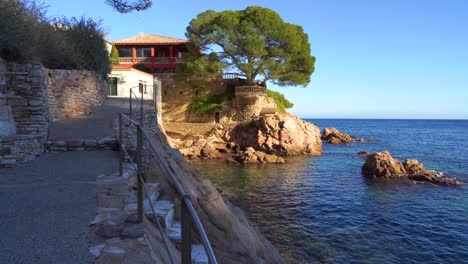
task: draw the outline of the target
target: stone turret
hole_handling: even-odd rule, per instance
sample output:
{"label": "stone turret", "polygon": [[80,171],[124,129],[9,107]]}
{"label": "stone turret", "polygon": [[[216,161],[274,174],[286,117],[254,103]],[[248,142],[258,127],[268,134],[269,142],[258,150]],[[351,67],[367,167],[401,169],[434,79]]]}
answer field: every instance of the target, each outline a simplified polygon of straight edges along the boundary
{"label": "stone turret", "polygon": [[260,86],[254,85],[256,86],[237,86],[235,89],[235,109],[237,113],[236,117],[237,121],[243,121],[250,120],[253,118],[258,117],[262,114],[269,113],[271,112],[273,115],[276,111],[276,105],[273,99],[268,97],[267,98],[266,87]]}

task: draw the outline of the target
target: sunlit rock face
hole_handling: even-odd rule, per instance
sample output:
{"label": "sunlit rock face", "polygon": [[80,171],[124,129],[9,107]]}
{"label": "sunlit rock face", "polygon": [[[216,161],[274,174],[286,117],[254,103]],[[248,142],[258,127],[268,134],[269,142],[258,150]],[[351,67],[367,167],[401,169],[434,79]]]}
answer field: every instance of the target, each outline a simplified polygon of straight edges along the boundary
{"label": "sunlit rock face", "polygon": [[241,148],[252,147],[256,150],[271,154],[282,156],[299,155],[304,154],[317,155],[321,154],[322,148],[322,144],[320,138],[320,131],[318,127],[309,122],[304,121],[297,117],[289,114],[282,115],[278,114],[259,118],[250,122],[236,126],[232,131],[230,135],[231,140],[240,146]]}
{"label": "sunlit rock face", "polygon": [[395,179],[399,179],[407,181],[433,183],[431,184],[443,185],[458,186],[462,184],[461,182],[453,178],[447,176],[442,173],[436,171],[424,169],[424,165],[415,159],[409,159],[402,163],[397,159],[393,158],[388,151],[384,151],[367,155],[365,163],[362,168],[362,174],[367,177],[372,178]]}
{"label": "sunlit rock face", "polygon": [[338,129],[334,128],[325,128],[324,130],[323,128],[322,139],[323,139],[327,141],[327,143],[334,144],[344,144],[349,143],[354,141],[353,137],[345,133],[340,132]]}

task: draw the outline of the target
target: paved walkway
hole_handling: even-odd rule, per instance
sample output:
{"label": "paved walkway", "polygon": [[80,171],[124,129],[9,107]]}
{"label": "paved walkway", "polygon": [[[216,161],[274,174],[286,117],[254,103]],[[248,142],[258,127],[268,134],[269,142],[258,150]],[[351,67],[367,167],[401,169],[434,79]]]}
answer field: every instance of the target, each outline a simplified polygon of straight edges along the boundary
{"label": "paved walkway", "polygon": [[[0,263],[4,264],[15,263],[90,263],[93,259],[88,252],[86,236],[89,222],[94,218],[96,211],[96,177],[104,173],[108,174],[117,171],[118,163],[118,153],[111,151],[87,151],[85,152],[67,152],[47,153],[33,161],[13,168],[0,169]],[[50,139],[83,139],[113,136],[112,123],[112,117],[118,113],[128,111],[128,101],[122,98],[111,98],[92,115],[88,118],[71,119],[57,122],[50,129]]]}
{"label": "paved walkway", "polygon": [[0,170],[0,263],[4,264],[17,263],[90,263],[93,259],[88,252],[86,236],[89,222],[94,218],[96,211],[96,177],[100,174],[117,171],[118,153],[111,151],[90,151],[84,152],[48,153],[29,163],[13,168]]}

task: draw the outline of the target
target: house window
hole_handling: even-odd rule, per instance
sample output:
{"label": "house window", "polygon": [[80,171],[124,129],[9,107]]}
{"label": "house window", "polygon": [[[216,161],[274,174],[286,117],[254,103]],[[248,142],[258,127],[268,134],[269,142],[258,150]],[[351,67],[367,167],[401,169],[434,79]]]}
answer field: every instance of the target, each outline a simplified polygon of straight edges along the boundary
{"label": "house window", "polygon": [[139,57],[151,57],[151,48],[147,47],[140,47],[136,49],[136,56]]}
{"label": "house window", "polygon": [[121,47],[123,48],[118,48],[118,56],[121,57],[132,57],[132,48],[125,48]]}
{"label": "house window", "polygon": [[165,50],[158,50],[157,53],[157,57],[167,57],[166,52]]}

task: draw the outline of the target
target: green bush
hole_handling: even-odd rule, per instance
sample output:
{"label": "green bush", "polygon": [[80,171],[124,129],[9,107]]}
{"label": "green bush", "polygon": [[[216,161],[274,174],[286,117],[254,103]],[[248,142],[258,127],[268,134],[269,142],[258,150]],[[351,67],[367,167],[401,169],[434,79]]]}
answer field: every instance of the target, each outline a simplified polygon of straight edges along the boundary
{"label": "green bush", "polygon": [[111,64],[114,65],[118,65],[119,63],[119,58],[117,50],[115,46],[116,45],[112,45],[110,56],[111,58]]}
{"label": "green bush", "polygon": [[295,105],[286,99],[284,95],[278,92],[270,90],[267,90],[267,96],[273,98],[277,106],[277,108],[278,112],[282,113],[286,113],[286,109],[292,108]]}
{"label": "green bush", "polygon": [[193,112],[200,114],[210,114],[214,113],[217,109],[221,108],[225,102],[232,100],[234,96],[234,91],[228,89],[222,94],[210,96],[206,98],[197,98],[192,100],[192,104],[191,108]]}
{"label": "green bush", "polygon": [[19,61],[38,60],[47,68],[78,69],[95,70],[105,77],[110,70],[109,56],[103,36],[103,31],[99,22],[84,18],[73,18],[49,19],[46,15],[46,9],[42,3],[32,0],[0,0],[0,57],[9,60]]}

